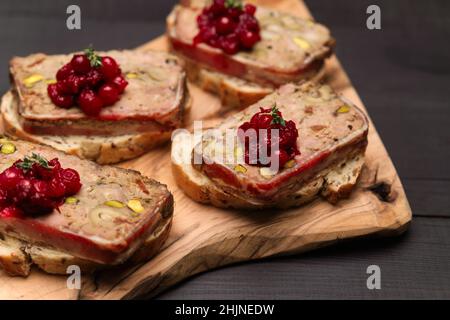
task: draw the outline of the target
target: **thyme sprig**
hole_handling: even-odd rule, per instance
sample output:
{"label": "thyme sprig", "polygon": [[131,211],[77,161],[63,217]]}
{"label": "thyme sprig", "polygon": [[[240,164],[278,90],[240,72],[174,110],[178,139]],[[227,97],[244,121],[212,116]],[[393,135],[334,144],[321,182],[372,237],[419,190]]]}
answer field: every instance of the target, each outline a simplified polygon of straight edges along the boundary
{"label": "thyme sprig", "polygon": [[279,111],[276,105],[275,103],[271,110],[272,122],[270,123],[275,124],[279,124],[283,126],[287,125],[286,124],[286,121],[279,115]]}
{"label": "thyme sprig", "polygon": [[33,152],[31,156],[25,156],[24,160],[16,164],[16,168],[17,167],[25,171],[27,171],[31,169],[33,165],[33,164],[37,164],[41,166],[46,169],[51,169],[48,160],[38,154],[34,153]]}
{"label": "thyme sprig", "polygon": [[91,45],[90,47],[84,50],[84,52],[88,58],[90,62],[91,66],[97,68],[102,66],[101,58],[95,51]]}
{"label": "thyme sprig", "polygon": [[226,0],[225,3],[225,7],[230,8],[236,8],[241,9],[243,8],[243,4],[241,0]]}

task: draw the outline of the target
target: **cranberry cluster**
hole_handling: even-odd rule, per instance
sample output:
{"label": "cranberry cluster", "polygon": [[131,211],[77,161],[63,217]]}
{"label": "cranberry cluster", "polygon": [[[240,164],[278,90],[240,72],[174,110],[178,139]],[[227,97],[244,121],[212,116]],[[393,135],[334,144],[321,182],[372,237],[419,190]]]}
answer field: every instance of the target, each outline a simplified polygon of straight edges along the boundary
{"label": "cranberry cluster", "polygon": [[13,165],[0,174],[0,216],[38,215],[48,213],[59,207],[63,202],[66,197],[77,194],[81,187],[80,176],[76,170],[68,168],[66,169],[62,168],[57,158],[49,161],[34,153],[31,157],[25,157],[25,159],[16,161]]}
{"label": "cranberry cluster", "polygon": [[194,44],[205,43],[213,47],[221,49],[228,54],[234,54],[243,49],[251,49],[257,42],[261,40],[259,23],[255,17],[256,7],[250,3],[243,6],[241,2],[237,0],[214,0],[212,5],[203,9],[202,13],[197,17],[197,21],[199,32],[194,39]]}
{"label": "cranberry cluster", "polygon": [[[247,164],[262,166],[270,166],[272,162],[262,158],[267,155],[270,159],[272,155],[272,148],[279,160],[279,167],[282,168],[290,160],[300,153],[297,146],[298,132],[295,123],[291,120],[287,121],[283,119],[281,112],[275,106],[270,109],[260,108],[260,112],[255,113],[249,122],[245,122],[239,127],[238,136],[245,146],[244,159]],[[249,130],[255,130],[258,146],[250,146],[250,135],[244,135]],[[271,133],[271,129],[278,129],[278,141],[272,141]],[[250,150],[256,148],[257,150],[257,159],[250,159]],[[260,150],[264,143],[267,148],[265,153]],[[278,148],[274,148],[276,143],[278,143]]]}
{"label": "cranberry cluster", "polygon": [[49,84],[47,90],[49,96],[53,103],[59,107],[65,108],[69,108],[77,104],[86,115],[93,116],[98,116],[103,107],[112,105],[119,100],[128,83],[125,79],[118,64],[113,58],[108,56],[100,57],[91,48],[85,50],[85,54],[80,54],[74,55],[70,62],[66,64],[57,71],[56,78],[57,82],[53,84]]}

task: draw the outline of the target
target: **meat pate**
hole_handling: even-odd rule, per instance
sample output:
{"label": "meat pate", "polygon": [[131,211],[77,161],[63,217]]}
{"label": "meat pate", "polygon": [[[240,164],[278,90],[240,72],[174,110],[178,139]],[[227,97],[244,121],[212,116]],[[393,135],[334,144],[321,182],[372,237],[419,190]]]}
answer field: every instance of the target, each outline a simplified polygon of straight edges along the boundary
{"label": "meat pate", "polygon": [[[297,189],[307,182],[323,172],[329,167],[364,152],[367,144],[368,122],[363,112],[351,103],[340,97],[327,86],[316,85],[311,83],[305,83],[300,85],[288,84],[283,86],[254,105],[228,119],[218,127],[219,135],[203,135],[203,139],[193,150],[193,166],[211,179],[221,188],[227,192],[234,194],[242,194],[256,199],[275,200],[285,194]],[[299,136],[297,140],[297,146],[301,153],[295,157],[290,167],[283,168],[278,172],[271,172],[266,168],[250,165],[237,161],[236,154],[242,153],[243,150],[229,149],[225,142],[226,138],[225,130],[231,129],[237,132],[237,128],[244,122],[249,120],[261,107],[269,108],[276,104],[285,119],[292,120],[296,123]],[[195,159],[202,159],[201,163],[196,163]],[[226,157],[231,154],[232,162]]]}
{"label": "meat pate", "polygon": [[220,50],[204,44],[193,45],[193,40],[198,32],[196,17],[201,12],[201,8],[188,7],[178,5],[174,9],[167,19],[168,33],[172,48],[175,52],[185,58],[201,63],[204,67],[253,82],[264,86],[277,87],[288,82],[293,82],[305,78],[305,75],[318,70],[322,67],[324,58],[330,55],[334,44],[329,31],[326,27],[310,20],[303,19],[284,13],[259,7],[255,13],[260,25],[262,38],[251,51],[242,51],[234,55],[227,55]]}
{"label": "meat pate", "polygon": [[103,109],[98,117],[93,118],[86,116],[77,106],[69,109],[59,108],[52,103],[47,93],[47,84],[53,82],[57,70],[63,65],[69,61],[72,55],[54,55],[50,56],[39,53],[24,57],[14,57],[10,63],[10,71],[13,85],[20,99],[20,106],[19,111],[23,127],[27,131],[32,134],[85,135],[118,135],[154,131],[169,131],[180,126],[187,92],[183,68],[178,58],[166,53],[153,51],[145,52],[129,51],[125,50],[102,52],[98,54],[113,56],[117,60],[129,83],[128,87],[119,101],[112,106]]}
{"label": "meat pate", "polygon": [[[31,244],[40,245],[65,252],[80,258],[104,264],[117,264],[123,262],[135,252],[149,235],[153,233],[163,218],[171,215],[173,210],[173,197],[164,185],[141,175],[135,171],[106,166],[100,166],[92,162],[84,160],[56,151],[52,148],[21,141],[12,141],[16,148],[15,152],[11,154],[0,154],[0,172],[12,165],[17,160],[34,152],[48,159],[58,158],[62,166],[76,169],[81,177],[82,188],[79,193],[75,195],[76,201],[67,201],[51,213],[36,217],[0,217],[0,232],[25,241]],[[143,208],[138,214],[126,206],[111,206],[106,203],[112,201],[125,204],[131,200],[137,200]]]}

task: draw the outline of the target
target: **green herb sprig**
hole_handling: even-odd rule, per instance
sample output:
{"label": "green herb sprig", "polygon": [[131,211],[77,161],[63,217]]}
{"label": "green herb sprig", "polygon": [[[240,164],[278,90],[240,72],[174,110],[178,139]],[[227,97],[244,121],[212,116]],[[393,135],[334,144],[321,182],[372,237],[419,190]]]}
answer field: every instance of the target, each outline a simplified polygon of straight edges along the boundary
{"label": "green herb sprig", "polygon": [[271,111],[272,121],[271,123],[274,124],[279,124],[283,126],[287,125],[286,124],[286,122],[278,113],[279,111],[276,105],[276,104],[272,107]]}
{"label": "green herb sprig", "polygon": [[84,52],[88,58],[90,62],[91,66],[97,68],[102,66],[101,58],[97,54],[91,45],[90,47],[84,50]]}
{"label": "green herb sprig", "polygon": [[25,156],[24,160],[16,164],[16,167],[25,171],[27,171],[31,169],[32,168],[33,164],[37,164],[41,166],[46,169],[51,169],[48,160],[47,160],[41,156],[35,153],[32,153],[31,157],[29,156]]}
{"label": "green herb sprig", "polygon": [[225,7],[230,8],[237,8],[242,10],[243,9],[243,5],[241,0],[226,0],[225,3]]}

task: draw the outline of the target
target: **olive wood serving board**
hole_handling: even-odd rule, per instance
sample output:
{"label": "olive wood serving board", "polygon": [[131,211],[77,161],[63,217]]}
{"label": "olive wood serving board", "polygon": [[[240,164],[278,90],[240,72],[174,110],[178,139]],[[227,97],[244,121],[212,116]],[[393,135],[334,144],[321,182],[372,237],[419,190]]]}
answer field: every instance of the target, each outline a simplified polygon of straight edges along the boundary
{"label": "olive wood serving board", "polygon": [[[408,226],[412,216],[410,207],[400,180],[393,164],[372,122],[370,122],[369,141],[366,156],[366,164],[356,189],[348,200],[342,201],[334,206],[321,199],[299,208],[282,211],[265,211],[249,212],[219,209],[193,202],[178,188],[171,174],[170,157],[170,143],[135,160],[120,164],[124,167],[135,169],[168,185],[175,198],[175,209],[172,231],[161,252],[149,262],[136,266],[124,266],[118,269],[100,272],[92,276],[83,276],[81,290],[67,289],[66,277],[49,275],[35,269],[28,278],[8,277],[0,270],[0,299],[117,299],[143,297],[152,297],[173,285],[196,274],[234,263],[280,255],[296,254],[335,243],[342,239],[373,235],[391,236],[402,233]],[[201,119],[210,122],[216,122],[225,116],[216,98],[190,85],[193,104],[186,123]],[[325,81],[360,107],[365,108],[337,59],[334,55],[327,63]],[[296,14],[303,17],[311,17],[303,1],[293,0],[259,0],[251,2]],[[166,38],[162,36],[139,48],[140,50],[157,49],[167,50]]]}

